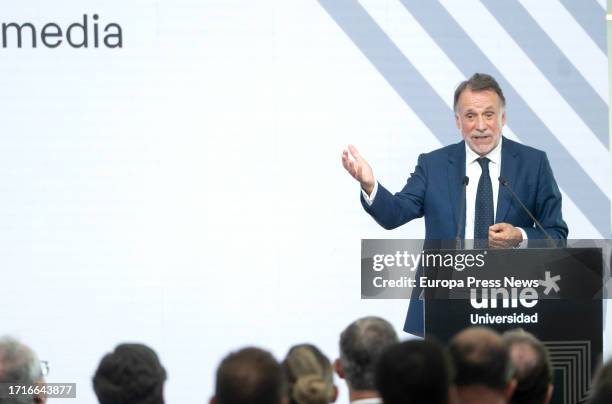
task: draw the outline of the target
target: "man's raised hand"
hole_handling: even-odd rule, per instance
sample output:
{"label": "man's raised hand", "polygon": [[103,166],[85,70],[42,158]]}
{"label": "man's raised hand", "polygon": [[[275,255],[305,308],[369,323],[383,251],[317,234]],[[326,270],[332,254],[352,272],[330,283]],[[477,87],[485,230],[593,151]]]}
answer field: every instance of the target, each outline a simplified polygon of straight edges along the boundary
{"label": "man's raised hand", "polygon": [[360,155],[358,151],[354,146],[349,144],[347,149],[343,150],[342,155],[342,163],[344,167],[356,180],[360,182],[362,189],[370,196],[375,186],[375,181],[372,169],[365,159]]}

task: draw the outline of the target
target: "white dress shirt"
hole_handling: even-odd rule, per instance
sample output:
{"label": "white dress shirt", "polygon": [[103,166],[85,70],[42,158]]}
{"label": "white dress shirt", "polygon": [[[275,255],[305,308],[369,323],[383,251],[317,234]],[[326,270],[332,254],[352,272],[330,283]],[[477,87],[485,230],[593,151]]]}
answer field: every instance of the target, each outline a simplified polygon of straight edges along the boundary
{"label": "white dress shirt", "polygon": [[[471,149],[466,142],[465,146],[466,152],[466,176],[469,177],[469,182],[466,188],[466,201],[465,234],[465,239],[474,239],[474,230],[475,208],[478,183],[483,170],[477,160],[480,156]],[[502,142],[500,138],[498,145],[485,156],[490,160],[489,165],[489,173],[492,186],[493,195],[494,219],[496,214],[499,188],[499,183],[498,178],[501,172],[501,156]]]}
{"label": "white dress shirt", "polygon": [[[466,142],[465,146],[466,152],[466,176],[469,177],[469,182],[466,188],[466,202],[465,239],[473,240],[474,236],[474,227],[475,207],[478,184],[482,171],[480,164],[476,161],[480,156],[471,149]],[[498,145],[485,156],[490,160],[489,165],[489,173],[491,181],[494,201],[494,219],[496,214],[499,189],[500,185],[498,179],[501,173],[502,142],[501,137]],[[368,206],[372,204],[376,195],[378,188],[378,183],[375,179],[375,186],[370,196],[362,189],[362,194]],[[526,244],[527,238],[526,232],[521,228],[518,229],[522,232],[523,242],[518,246],[523,248]]]}

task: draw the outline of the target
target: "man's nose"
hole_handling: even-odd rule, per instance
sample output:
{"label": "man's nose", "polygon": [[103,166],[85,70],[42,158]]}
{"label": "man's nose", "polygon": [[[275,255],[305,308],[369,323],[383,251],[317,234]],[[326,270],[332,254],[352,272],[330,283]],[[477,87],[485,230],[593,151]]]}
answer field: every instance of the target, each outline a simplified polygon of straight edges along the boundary
{"label": "man's nose", "polygon": [[482,116],[478,116],[477,118],[476,127],[477,130],[482,132],[486,131],[487,126],[485,120],[486,119]]}

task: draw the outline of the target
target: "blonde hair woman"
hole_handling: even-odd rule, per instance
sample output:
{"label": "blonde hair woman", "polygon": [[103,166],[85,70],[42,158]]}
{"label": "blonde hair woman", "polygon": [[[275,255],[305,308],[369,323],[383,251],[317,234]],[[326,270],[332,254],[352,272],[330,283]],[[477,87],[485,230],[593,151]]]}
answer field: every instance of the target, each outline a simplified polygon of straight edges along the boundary
{"label": "blonde hair woman", "polygon": [[286,376],[288,387],[289,404],[326,404],[335,402],[338,392],[336,387],[333,382],[333,371],[332,366],[329,360],[319,349],[312,345],[308,344],[302,344],[291,347],[282,364]]}

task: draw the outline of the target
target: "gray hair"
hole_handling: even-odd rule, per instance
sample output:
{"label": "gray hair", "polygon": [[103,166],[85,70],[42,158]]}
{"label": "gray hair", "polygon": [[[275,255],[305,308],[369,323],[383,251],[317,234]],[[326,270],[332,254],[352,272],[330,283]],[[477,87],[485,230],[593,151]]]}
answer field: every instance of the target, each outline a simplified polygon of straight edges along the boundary
{"label": "gray hair", "polygon": [[[0,338],[0,383],[13,383],[23,385],[32,385],[43,380],[42,372],[39,359],[31,349],[14,338],[9,336],[4,336]],[[34,401],[33,396],[25,395],[19,395],[9,398],[0,397],[0,404],[30,404]]]}
{"label": "gray hair", "polygon": [[392,325],[387,321],[379,317],[370,316],[359,319],[352,323],[341,333],[340,340],[340,361],[350,388],[357,390],[375,390],[375,370],[377,362],[381,354],[386,347],[399,341],[396,333]]}
{"label": "gray hair", "polygon": [[498,95],[500,103],[500,112],[505,109],[506,102],[505,97],[501,88],[495,79],[495,78],[490,75],[483,73],[476,73],[468,79],[460,83],[456,89],[454,95],[454,101],[453,110],[457,113],[459,99],[462,92],[468,89],[475,92],[488,90],[493,91]]}

